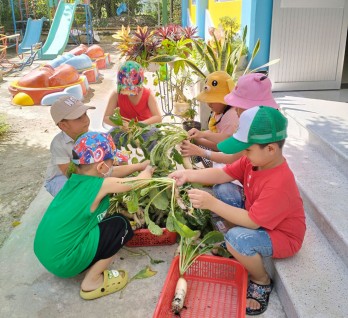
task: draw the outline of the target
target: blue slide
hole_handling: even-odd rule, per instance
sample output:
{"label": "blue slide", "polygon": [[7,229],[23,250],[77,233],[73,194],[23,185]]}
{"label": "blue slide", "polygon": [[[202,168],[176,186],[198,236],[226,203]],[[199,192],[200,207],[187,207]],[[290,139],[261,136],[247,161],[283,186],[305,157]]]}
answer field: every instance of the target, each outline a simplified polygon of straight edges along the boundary
{"label": "blue slide", "polygon": [[18,49],[18,54],[22,54],[23,52],[30,51],[32,45],[37,43],[40,42],[40,39],[43,23],[46,19],[47,18],[43,18],[36,20],[30,18],[27,20],[27,24],[24,37],[22,42],[19,44]]}
{"label": "blue slide", "polygon": [[50,29],[45,43],[42,48],[42,52],[39,54],[39,58],[45,60],[51,60],[55,58],[64,52],[66,46],[69,39],[70,30],[73,22],[74,18],[75,11],[79,1],[75,1],[74,3],[65,3],[65,1],[61,0],[56,11],[51,28]]}

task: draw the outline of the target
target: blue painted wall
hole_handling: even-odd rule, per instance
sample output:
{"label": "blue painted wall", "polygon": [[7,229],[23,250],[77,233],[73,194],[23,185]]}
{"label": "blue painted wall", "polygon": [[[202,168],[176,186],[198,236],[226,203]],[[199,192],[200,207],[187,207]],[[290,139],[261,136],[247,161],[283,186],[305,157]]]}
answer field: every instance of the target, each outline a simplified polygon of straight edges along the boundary
{"label": "blue painted wall", "polygon": [[242,5],[242,26],[247,25],[248,30],[247,37],[247,45],[249,49],[249,54],[251,55],[253,48],[259,38],[261,42],[261,44],[259,52],[251,65],[251,69],[255,68],[269,62],[270,43],[271,31],[272,16],[273,4],[273,0],[243,0]]}
{"label": "blue painted wall", "polygon": [[189,22],[188,17],[188,11],[189,3],[188,1],[190,0],[181,0],[182,16],[182,26],[185,27],[189,25],[188,20]]}
{"label": "blue painted wall", "polygon": [[208,7],[208,0],[198,0],[200,1],[196,1],[196,18],[198,30],[198,36],[204,39],[205,35],[205,12]]}

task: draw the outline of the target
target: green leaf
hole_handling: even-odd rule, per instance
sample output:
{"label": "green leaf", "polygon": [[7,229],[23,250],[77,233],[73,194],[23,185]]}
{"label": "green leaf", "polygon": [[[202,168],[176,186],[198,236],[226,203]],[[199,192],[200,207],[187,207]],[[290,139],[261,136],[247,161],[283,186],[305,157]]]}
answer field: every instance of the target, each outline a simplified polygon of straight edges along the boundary
{"label": "green leaf", "polygon": [[[219,67],[218,58],[212,48],[208,45],[207,44],[206,48],[210,56],[212,61],[213,61],[213,71],[219,71]],[[208,68],[208,65],[207,66]]]}
{"label": "green leaf", "polygon": [[138,163],[139,161],[137,157],[133,157],[131,160],[131,163],[134,164]]}
{"label": "green leaf", "polygon": [[133,276],[130,280],[131,281],[135,279],[143,279],[151,277],[157,274],[157,271],[153,271],[148,265],[145,269],[140,270],[137,274]]}
{"label": "green leaf", "polygon": [[133,213],[137,212],[139,208],[138,199],[138,197],[136,191],[130,191],[128,196],[127,197],[126,205],[127,207],[128,212]]}
{"label": "green leaf", "polygon": [[159,55],[155,57],[149,59],[148,62],[159,63],[166,63],[171,62],[175,60],[175,56],[165,55]]}
{"label": "green leaf", "polygon": [[119,108],[116,108],[113,115],[108,117],[110,118],[109,119],[117,126],[122,126],[123,124],[122,116],[120,115]]}
{"label": "green leaf", "polygon": [[183,164],[183,158],[180,152],[175,148],[173,148],[171,154],[172,158],[179,164]]}
{"label": "green leaf", "polygon": [[194,231],[192,230],[187,226],[177,220],[178,219],[173,218],[173,222],[175,230],[181,237],[190,238],[195,237],[199,231]]}
{"label": "green leaf", "polygon": [[153,198],[153,204],[157,209],[162,210],[164,211],[168,209],[169,205],[169,200],[164,190],[160,191],[158,188],[154,188],[149,191],[151,201]]}
{"label": "green leaf", "polygon": [[205,244],[214,244],[219,242],[224,241],[224,237],[222,233],[218,231],[212,231],[208,233],[204,236],[204,237],[201,242]]}
{"label": "green leaf", "polygon": [[173,218],[172,214],[169,214],[166,221],[166,229],[167,227],[168,231],[173,232],[175,232],[175,230]]}

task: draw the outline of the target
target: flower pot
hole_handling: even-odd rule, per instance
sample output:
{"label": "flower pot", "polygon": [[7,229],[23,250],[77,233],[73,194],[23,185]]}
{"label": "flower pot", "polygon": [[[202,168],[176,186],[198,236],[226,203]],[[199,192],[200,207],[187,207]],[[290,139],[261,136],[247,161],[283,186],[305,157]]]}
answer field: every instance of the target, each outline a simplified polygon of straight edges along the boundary
{"label": "flower pot", "polygon": [[186,102],[174,102],[173,104],[174,110],[174,114],[179,116],[183,116],[184,113],[190,108],[190,104]]}
{"label": "flower pot", "polygon": [[183,129],[187,131],[188,131],[193,128],[195,128],[199,130],[201,130],[201,123],[196,121],[185,121],[181,124],[183,124]]}

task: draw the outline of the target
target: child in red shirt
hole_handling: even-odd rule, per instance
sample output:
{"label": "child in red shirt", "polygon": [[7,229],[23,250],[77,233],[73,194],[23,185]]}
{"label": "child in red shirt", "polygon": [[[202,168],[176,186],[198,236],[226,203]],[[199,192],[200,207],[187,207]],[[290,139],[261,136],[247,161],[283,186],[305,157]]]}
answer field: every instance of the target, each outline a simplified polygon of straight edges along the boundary
{"label": "child in red shirt", "polygon": [[155,97],[151,92],[151,91],[143,86],[144,78],[144,70],[139,63],[132,61],[127,61],[121,65],[117,75],[117,92],[116,90],[111,93],[105,113],[104,122],[110,125],[114,125],[109,118],[114,112],[115,108],[119,107],[121,116],[129,120],[134,119],[134,120],[148,124],[160,123],[162,121],[160,111]]}
{"label": "child in red shirt", "polygon": [[[109,118],[114,112],[117,107],[120,111],[120,115],[124,118],[122,130],[127,132],[128,128],[128,122],[133,119],[133,120],[147,124],[153,124],[163,122],[157,101],[153,93],[148,89],[143,86],[144,78],[144,70],[141,65],[134,61],[127,61],[120,66],[117,76],[117,92],[116,90],[111,93],[104,116],[104,123],[108,125],[114,126],[114,124]],[[120,147],[120,133],[116,133],[113,137],[116,144]],[[142,136],[146,140],[154,133],[151,129],[150,131]],[[151,148],[155,145],[153,144],[150,148]]]}
{"label": "child in red shirt", "polygon": [[[262,106],[258,106],[249,109],[241,114],[239,128],[233,136],[218,144],[218,149],[224,153],[231,154],[244,151],[243,157],[231,164],[227,165],[223,168],[177,171],[168,176],[175,179],[178,187],[186,182],[208,184],[215,184],[214,189],[215,197],[205,191],[195,189],[189,190],[189,196],[193,207],[210,210],[231,223],[233,227],[224,234],[228,251],[248,270],[250,279],[247,292],[247,305],[246,314],[251,315],[257,315],[263,313],[267,308],[269,297],[273,287],[273,282],[263,266],[263,257],[284,258],[292,256],[301,248],[306,229],[303,205],[294,177],[282,153],[282,149],[287,135],[287,119],[276,109]],[[244,194],[240,191],[236,191],[234,180],[238,180],[243,186]]]}

